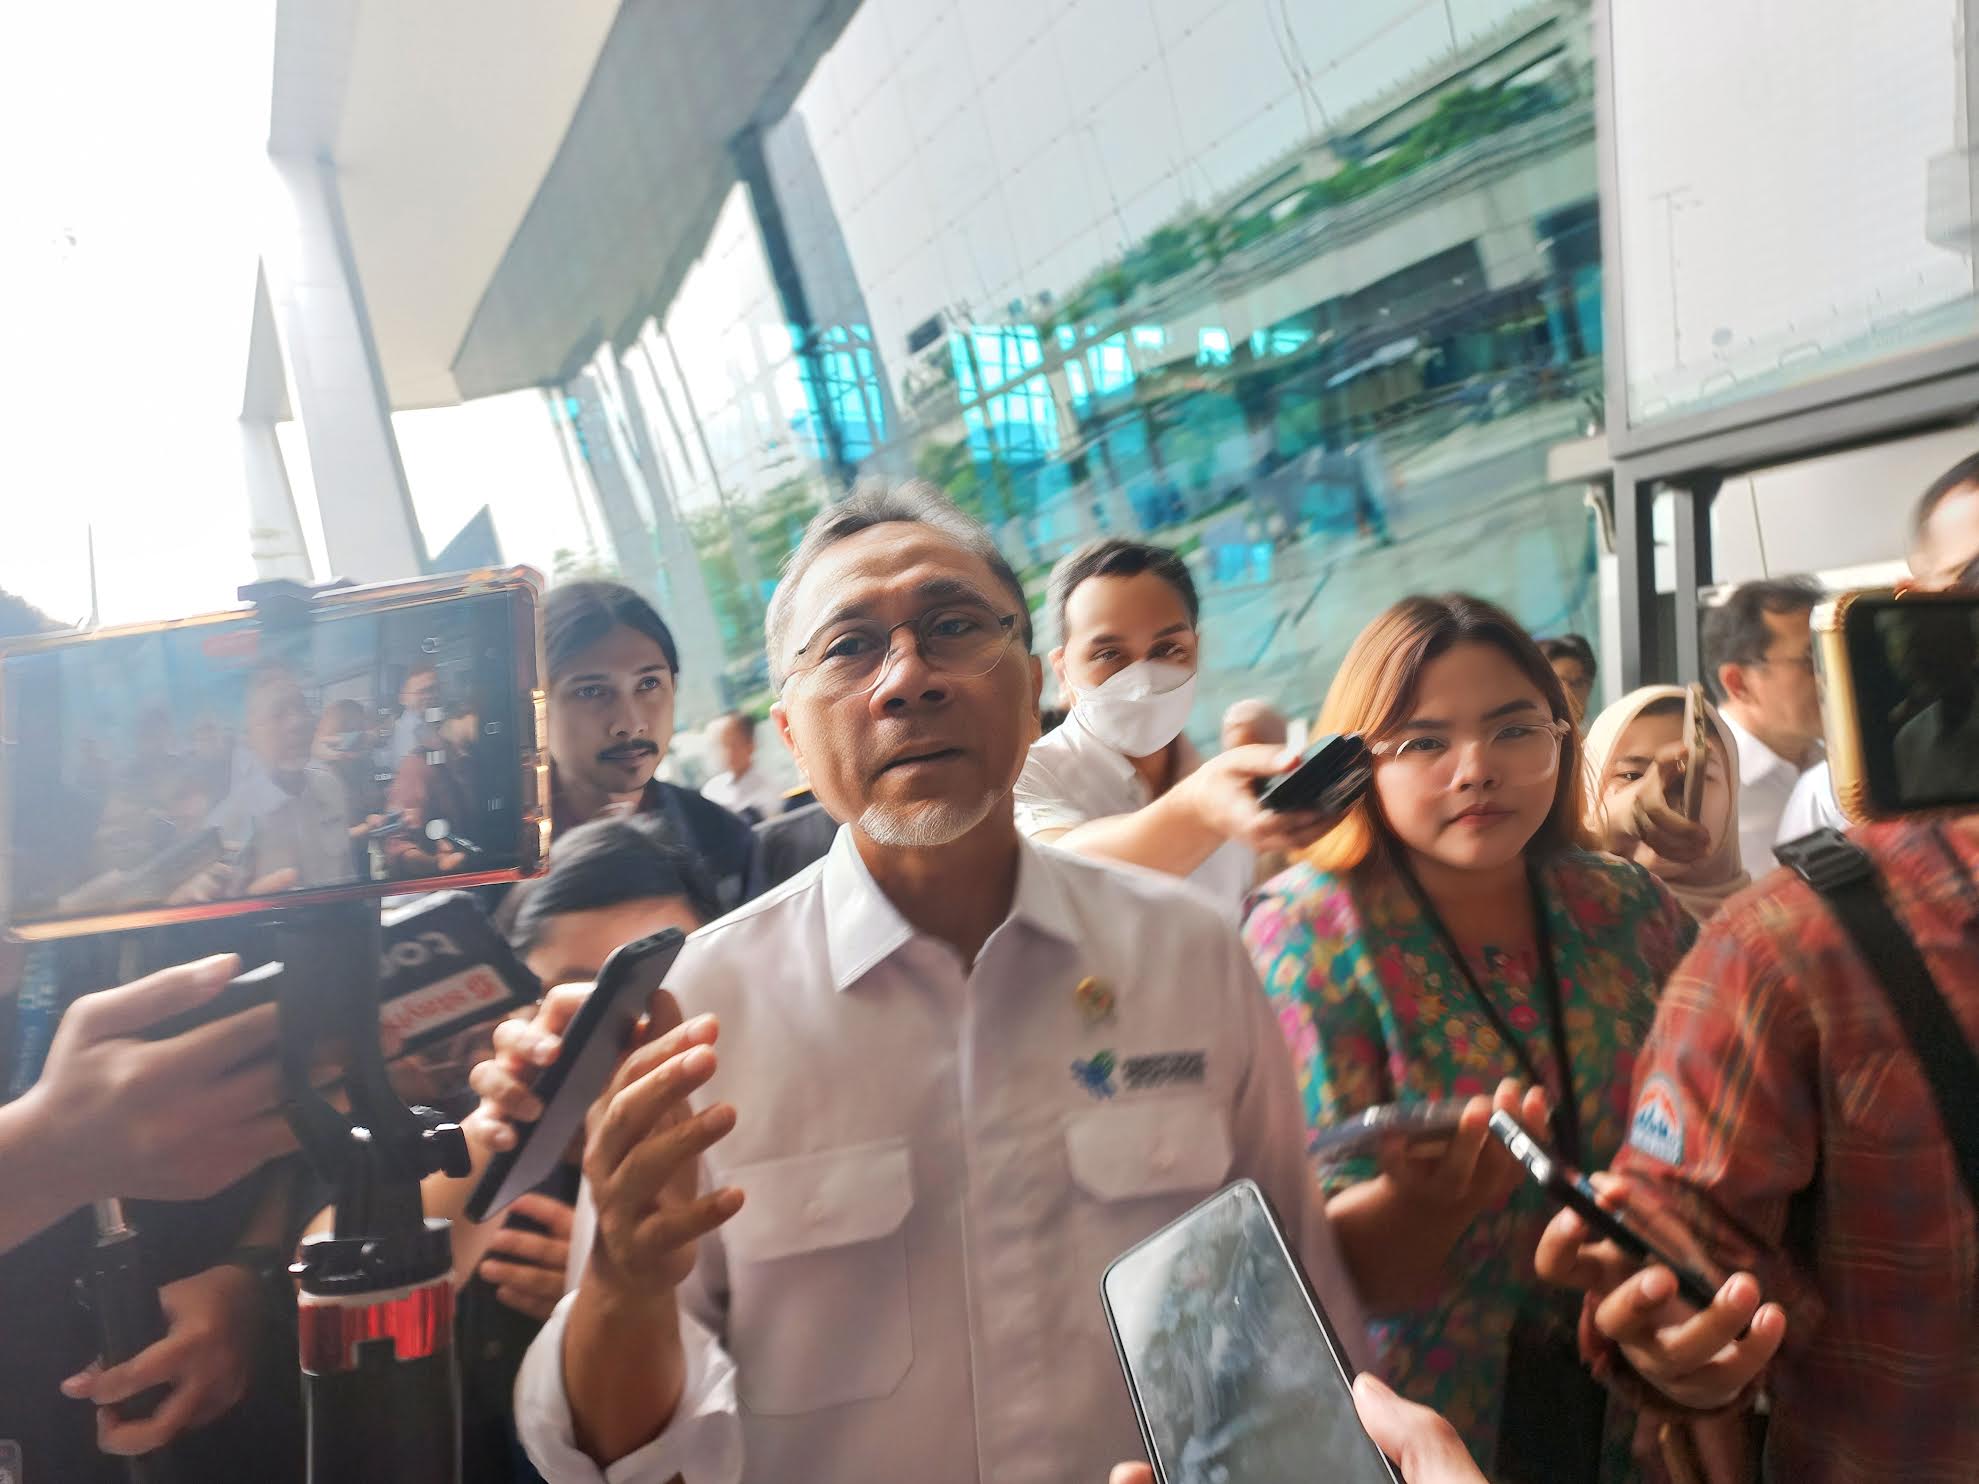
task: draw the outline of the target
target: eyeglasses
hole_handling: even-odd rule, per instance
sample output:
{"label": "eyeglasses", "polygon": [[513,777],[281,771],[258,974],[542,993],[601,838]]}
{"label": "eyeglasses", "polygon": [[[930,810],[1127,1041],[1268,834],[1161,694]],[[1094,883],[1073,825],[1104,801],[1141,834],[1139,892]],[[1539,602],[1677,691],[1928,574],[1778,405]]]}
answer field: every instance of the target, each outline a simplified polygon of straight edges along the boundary
{"label": "eyeglasses", "polygon": [[893,654],[893,635],[902,628],[913,630],[917,651],[928,668],[956,678],[971,678],[986,674],[1000,662],[1016,629],[1017,614],[998,614],[986,605],[953,600],[933,607],[912,619],[889,625],[875,621],[851,619],[824,625],[797,651],[783,685],[808,674],[821,694],[834,699],[870,693],[883,679]]}
{"label": "eyeglasses", "polygon": [[1521,721],[1497,724],[1483,731],[1426,732],[1374,742],[1366,750],[1391,767],[1429,784],[1444,784],[1453,776],[1464,744],[1474,744],[1483,747],[1488,772],[1502,784],[1520,786],[1542,782],[1556,775],[1561,757],[1561,741],[1572,731],[1569,722],[1554,720],[1544,723]]}
{"label": "eyeglasses", "polygon": [[1753,663],[1759,667],[1777,667],[1803,670],[1810,675],[1816,674],[1816,659],[1811,649],[1807,654],[1781,657],[1765,656]]}

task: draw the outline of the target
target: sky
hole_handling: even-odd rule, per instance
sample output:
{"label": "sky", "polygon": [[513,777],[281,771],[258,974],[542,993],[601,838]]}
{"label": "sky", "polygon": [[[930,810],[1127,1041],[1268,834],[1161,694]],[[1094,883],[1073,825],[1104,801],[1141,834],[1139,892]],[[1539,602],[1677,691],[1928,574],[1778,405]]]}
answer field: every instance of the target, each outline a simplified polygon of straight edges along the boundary
{"label": "sky", "polygon": [[0,55],[0,173],[8,203],[0,218],[0,322],[9,348],[0,372],[8,435],[0,439],[0,583],[70,622],[90,611],[86,534],[94,527],[104,621],[139,619],[226,605],[250,573],[237,423],[263,190],[274,0],[203,0],[194,7],[102,0],[92,4],[8,6]]}

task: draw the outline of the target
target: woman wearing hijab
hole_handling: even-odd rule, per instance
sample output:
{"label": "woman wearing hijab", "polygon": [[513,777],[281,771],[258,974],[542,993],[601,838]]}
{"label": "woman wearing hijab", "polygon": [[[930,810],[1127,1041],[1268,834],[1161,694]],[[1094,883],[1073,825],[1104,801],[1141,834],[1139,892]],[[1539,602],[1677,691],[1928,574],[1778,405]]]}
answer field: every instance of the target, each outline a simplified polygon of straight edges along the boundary
{"label": "woman wearing hijab", "polygon": [[1734,741],[1714,708],[1704,703],[1711,731],[1699,821],[1691,822],[1682,814],[1685,688],[1665,685],[1640,688],[1606,708],[1587,732],[1586,746],[1589,813],[1604,844],[1614,854],[1643,866],[1661,881],[1696,920],[1706,921],[1751,881],[1740,860],[1738,821],[1738,774]]}

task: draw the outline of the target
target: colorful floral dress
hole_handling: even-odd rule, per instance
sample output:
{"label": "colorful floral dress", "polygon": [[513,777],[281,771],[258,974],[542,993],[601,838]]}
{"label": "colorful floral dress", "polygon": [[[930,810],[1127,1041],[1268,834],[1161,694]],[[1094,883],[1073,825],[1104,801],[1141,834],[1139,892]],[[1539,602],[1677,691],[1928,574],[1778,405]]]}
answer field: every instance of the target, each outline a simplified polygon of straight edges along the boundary
{"label": "colorful floral dress", "polygon": [[[1309,1127],[1315,1130],[1374,1105],[1489,1094],[1503,1077],[1522,1075],[1519,1062],[1477,1005],[1440,937],[1394,872],[1377,864],[1342,878],[1300,865],[1261,888],[1245,924],[1245,937],[1296,1063]],[[1659,989],[1694,939],[1697,926],[1662,885],[1638,866],[1580,850],[1550,857],[1539,872],[1569,1041],[1586,1167],[1606,1168],[1625,1140],[1635,1062],[1654,1017]],[[1476,1219],[1445,1263],[1445,1279],[1419,1308],[1379,1317],[1373,1326],[1382,1373],[1400,1392],[1445,1414],[1484,1470],[1494,1464],[1513,1322],[1525,1301],[1548,1298],[1532,1271],[1533,1251],[1554,1208],[1528,1183],[1505,1205]],[[1525,1042],[1528,1059],[1550,1079],[1555,1075],[1544,998],[1532,958],[1489,947],[1470,965],[1478,983]],[[1376,1160],[1367,1157],[1321,1168],[1321,1181],[1330,1192],[1377,1174]],[[1627,1474],[1626,1446],[1608,1447],[1604,1479]],[[1611,1436],[1626,1423],[1611,1416]]]}

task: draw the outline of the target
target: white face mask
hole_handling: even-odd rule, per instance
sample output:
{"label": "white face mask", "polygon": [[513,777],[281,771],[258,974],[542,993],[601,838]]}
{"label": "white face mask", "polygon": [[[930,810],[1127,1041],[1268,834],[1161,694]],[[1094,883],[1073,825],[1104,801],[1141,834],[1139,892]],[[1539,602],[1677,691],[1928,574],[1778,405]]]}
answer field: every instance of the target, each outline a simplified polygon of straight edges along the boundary
{"label": "white face mask", "polygon": [[1129,665],[1089,692],[1075,692],[1075,712],[1087,729],[1102,742],[1129,757],[1146,757],[1162,750],[1180,734],[1192,707],[1197,673],[1181,665],[1144,659]]}

